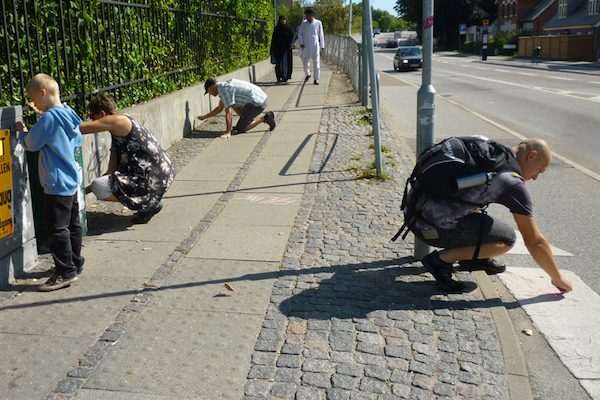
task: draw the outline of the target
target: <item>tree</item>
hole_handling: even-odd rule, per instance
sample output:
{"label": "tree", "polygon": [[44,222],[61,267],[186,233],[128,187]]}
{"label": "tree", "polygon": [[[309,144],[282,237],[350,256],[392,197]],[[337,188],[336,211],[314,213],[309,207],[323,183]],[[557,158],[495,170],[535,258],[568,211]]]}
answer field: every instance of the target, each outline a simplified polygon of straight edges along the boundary
{"label": "tree", "polygon": [[[497,6],[494,0],[435,0],[434,5],[434,14],[435,18],[434,31],[434,37],[438,38],[440,47],[445,48],[456,48],[458,41],[458,28],[459,24],[464,23],[472,25],[476,23],[480,25],[483,18],[489,18],[493,20],[497,17]],[[422,0],[398,0],[394,8],[402,18],[414,23],[420,28],[422,20]]]}

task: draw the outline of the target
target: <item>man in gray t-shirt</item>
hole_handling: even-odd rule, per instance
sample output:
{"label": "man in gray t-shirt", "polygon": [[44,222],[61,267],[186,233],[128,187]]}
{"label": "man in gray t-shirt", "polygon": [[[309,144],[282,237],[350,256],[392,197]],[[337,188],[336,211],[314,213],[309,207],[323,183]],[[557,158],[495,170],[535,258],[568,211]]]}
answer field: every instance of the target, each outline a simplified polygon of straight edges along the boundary
{"label": "man in gray t-shirt", "polygon": [[[506,224],[493,218],[474,206],[463,203],[422,199],[418,204],[417,219],[410,230],[426,244],[444,249],[430,253],[421,260],[425,267],[434,277],[440,286],[449,291],[460,291],[464,289],[464,283],[452,279],[453,264],[458,262],[463,269],[471,270],[482,269],[490,274],[504,271],[505,267],[492,258],[505,253],[511,249],[517,239],[514,230]],[[540,139],[526,139],[510,150],[520,166],[521,173],[503,172],[499,174],[487,184],[477,186],[464,190],[461,194],[460,200],[478,204],[498,203],[508,208],[512,214],[528,250],[538,265],[550,276],[552,284],[562,292],[570,292],[572,288],[570,280],[561,273],[547,240],[540,230],[534,217],[531,197],[525,186],[525,181],[536,178],[547,169],[551,160],[551,151],[547,143]],[[471,260],[480,244],[478,259]]]}

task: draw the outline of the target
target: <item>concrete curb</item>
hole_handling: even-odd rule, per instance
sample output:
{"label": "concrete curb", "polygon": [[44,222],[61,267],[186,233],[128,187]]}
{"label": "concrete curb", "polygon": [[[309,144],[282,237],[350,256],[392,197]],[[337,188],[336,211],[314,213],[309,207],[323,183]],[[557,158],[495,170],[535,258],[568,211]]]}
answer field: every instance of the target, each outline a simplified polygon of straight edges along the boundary
{"label": "concrete curb", "polygon": [[510,396],[512,400],[533,400],[533,396],[530,384],[526,362],[513,325],[511,320],[505,307],[501,305],[500,297],[486,273],[482,271],[474,271],[472,275],[485,299],[485,300],[491,304],[490,309],[496,328],[499,338],[505,363],[506,373]]}

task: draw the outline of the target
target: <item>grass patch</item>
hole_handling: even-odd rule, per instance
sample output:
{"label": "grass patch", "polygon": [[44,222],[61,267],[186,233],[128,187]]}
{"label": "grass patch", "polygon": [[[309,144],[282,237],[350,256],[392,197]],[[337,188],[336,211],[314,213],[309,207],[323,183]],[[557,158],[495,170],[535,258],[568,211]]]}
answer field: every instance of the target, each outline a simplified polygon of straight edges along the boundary
{"label": "grass patch", "polygon": [[352,113],[355,115],[365,115],[371,112],[371,110],[367,108],[362,109],[358,110],[357,110]]}
{"label": "grass patch", "polygon": [[371,120],[369,116],[368,115],[364,115],[358,119],[358,124],[363,126],[367,126],[371,125]]}

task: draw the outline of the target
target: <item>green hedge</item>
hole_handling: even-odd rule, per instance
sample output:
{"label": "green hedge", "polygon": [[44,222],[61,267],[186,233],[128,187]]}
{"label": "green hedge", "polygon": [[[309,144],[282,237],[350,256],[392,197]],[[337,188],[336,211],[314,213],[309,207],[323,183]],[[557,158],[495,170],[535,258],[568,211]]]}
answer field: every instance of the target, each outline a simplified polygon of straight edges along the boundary
{"label": "green hedge", "polygon": [[75,101],[75,106],[80,113],[85,113],[86,102],[97,90],[108,90],[116,99],[119,106],[123,107],[147,100],[202,81],[208,77],[222,74],[253,63],[267,57],[273,24],[273,8],[270,0],[185,0],[124,0],[116,4],[101,0],[3,0],[4,14],[0,24],[0,105],[19,105],[28,102],[23,90],[30,76],[38,72],[48,73],[60,82],[62,97]]}

